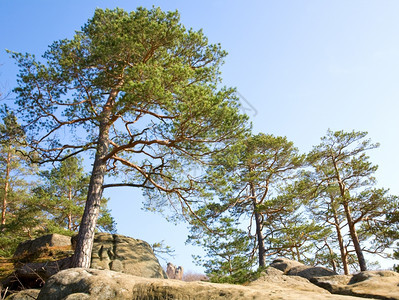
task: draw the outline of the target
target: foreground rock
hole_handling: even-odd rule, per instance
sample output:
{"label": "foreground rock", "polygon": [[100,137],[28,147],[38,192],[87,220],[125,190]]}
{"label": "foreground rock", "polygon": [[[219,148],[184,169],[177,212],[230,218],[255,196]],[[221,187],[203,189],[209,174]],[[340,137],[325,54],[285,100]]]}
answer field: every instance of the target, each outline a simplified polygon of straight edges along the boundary
{"label": "foreground rock", "polygon": [[30,300],[37,299],[38,295],[39,295],[40,291],[39,289],[27,289],[13,294],[7,297],[6,300]]}
{"label": "foreground rock", "polygon": [[[15,264],[14,265],[15,270],[9,277],[2,281],[4,288],[8,287],[9,290],[17,290],[29,288],[41,288],[46,281],[53,275],[60,271],[70,267],[71,256],[73,253],[71,237],[56,234],[52,234],[24,242],[19,245],[14,255]],[[142,277],[153,278],[166,278],[166,274],[159,263],[152,250],[149,244],[143,241],[121,235],[104,233],[96,233],[93,248],[91,262],[91,268],[106,270],[112,270]]]}
{"label": "foreground rock", "polygon": [[317,277],[310,280],[317,285],[328,290],[332,293],[336,294],[349,295],[368,298],[384,299],[391,300],[395,299],[399,300],[399,274],[392,271],[365,271],[351,276],[345,275],[341,275],[322,277]]}
{"label": "foreground rock", "polygon": [[[197,300],[220,299],[274,299],[297,300],[305,299],[310,300],[330,299],[343,300],[360,299],[355,297],[334,295],[310,283],[306,279],[281,275],[271,276],[267,275],[247,286],[223,284],[215,284],[204,282],[184,282],[175,280],[153,279],[138,277],[108,270],[84,269],[76,268],[62,271],[50,278],[42,289],[37,299],[44,300],[63,299],[67,300],[78,299],[95,299],[99,300],[118,299],[139,299],[143,300],[156,299],[193,299]],[[277,276],[285,276],[282,281]]]}

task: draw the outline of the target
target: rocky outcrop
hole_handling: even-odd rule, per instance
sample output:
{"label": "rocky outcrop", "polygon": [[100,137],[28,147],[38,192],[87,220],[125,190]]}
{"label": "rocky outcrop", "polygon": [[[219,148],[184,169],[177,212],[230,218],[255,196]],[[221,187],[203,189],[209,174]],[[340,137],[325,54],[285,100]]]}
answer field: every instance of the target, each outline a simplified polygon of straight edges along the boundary
{"label": "rocky outcrop", "polygon": [[173,264],[169,262],[167,265],[167,271],[166,269],[167,278],[170,279],[182,280],[183,276],[183,267],[179,266],[179,267],[174,266]]}
{"label": "rocky outcrop", "polygon": [[305,265],[297,261],[292,260],[284,258],[276,258],[270,265],[270,267],[272,267],[282,271],[283,272],[288,272],[291,268],[299,266],[305,266]]}
{"label": "rocky outcrop", "polygon": [[[19,245],[14,255],[15,261],[15,272],[2,282],[3,286],[9,288],[9,290],[18,290],[22,288],[41,288],[48,278],[60,271],[70,267],[70,260],[73,253],[72,247],[71,238],[57,234],[53,234],[24,242]],[[108,270],[112,270],[133,275],[150,278],[167,278],[165,273],[154,254],[149,244],[143,241],[120,235],[104,233],[96,233],[93,246],[91,266],[93,268]],[[62,252],[61,257],[58,252]]]}
{"label": "rocky outcrop", "polygon": [[395,299],[399,300],[399,274],[392,271],[364,271],[352,276],[344,275],[339,275],[323,277],[318,277],[311,279],[311,282],[336,294],[349,295],[367,298],[384,299],[391,300]]}
{"label": "rocky outcrop", "polygon": [[289,271],[285,273],[286,275],[295,276],[299,276],[304,278],[309,279],[316,277],[338,275],[333,271],[323,267],[311,267],[303,265],[304,266],[297,266],[290,269],[289,270]]}
{"label": "rocky outcrop", "polygon": [[52,234],[40,237],[33,240],[28,240],[23,242],[19,244],[14,254],[14,257],[23,257],[23,258],[32,256],[39,254],[43,248],[56,247],[60,247],[71,246],[71,237],[58,234]]}
{"label": "rocky outcrop", "polygon": [[274,260],[270,266],[277,269],[282,271],[286,275],[295,276],[299,276],[308,279],[315,277],[338,275],[333,271],[323,267],[313,266],[307,266],[301,263],[296,261],[283,258],[279,258]]}
{"label": "rocky outcrop", "polygon": [[40,291],[39,289],[27,289],[13,294],[7,297],[6,300],[32,300],[37,299],[38,295],[39,295]]}
{"label": "rocky outcrop", "polygon": [[156,258],[150,245],[144,241],[120,235],[103,233],[96,233],[92,253],[91,268],[103,270],[110,270],[148,278],[167,278],[165,271],[161,267],[157,258]]}
{"label": "rocky outcrop", "polygon": [[275,300],[279,299],[292,300],[318,300],[322,299],[341,300],[354,300],[359,298],[329,294],[326,290],[319,288],[302,278],[293,276],[291,277],[283,275],[285,280],[266,276],[254,282],[248,286],[244,286],[224,284],[214,284],[206,282],[185,282],[177,280],[169,280],[138,277],[108,270],[82,269],[77,268],[61,271],[49,279],[39,294],[38,300],[70,299],[95,299],[99,300],[118,299],[140,300],[159,299],[193,299],[197,300],[220,299],[262,299]]}

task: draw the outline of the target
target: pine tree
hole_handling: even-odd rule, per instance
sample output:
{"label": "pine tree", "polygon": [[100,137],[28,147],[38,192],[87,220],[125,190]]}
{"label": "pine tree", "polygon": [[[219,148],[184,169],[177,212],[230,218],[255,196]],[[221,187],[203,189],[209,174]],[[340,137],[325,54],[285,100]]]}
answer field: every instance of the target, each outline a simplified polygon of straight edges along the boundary
{"label": "pine tree", "polygon": [[[121,9],[109,10],[97,9],[94,15],[73,38],[54,42],[40,60],[28,54],[12,53],[20,68],[18,86],[15,90],[19,114],[27,126],[29,144],[40,156],[40,164],[49,161],[60,161],[83,152],[91,151],[94,158],[85,208],[79,231],[73,265],[77,267],[89,267],[93,240],[103,189],[120,186],[141,187],[150,198],[166,202],[170,200],[175,207],[181,205],[183,213],[189,214],[193,212],[191,198],[196,196],[194,191],[195,181],[187,170],[203,162],[212,153],[218,151],[241,136],[246,129],[246,116],[240,115],[238,101],[232,88],[220,88],[220,67],[226,54],[219,45],[210,44],[202,31],[187,30],[180,22],[178,12],[164,12],[157,8],[150,9],[140,8],[129,13]],[[122,182],[104,183],[107,174],[118,175]],[[63,139],[59,139],[61,131]]]}
{"label": "pine tree", "polygon": [[237,224],[248,219],[249,232],[251,236],[252,244],[255,248],[257,255],[259,268],[266,267],[266,257],[285,251],[281,247],[277,247],[277,239],[272,238],[277,235],[279,229],[279,242],[284,228],[276,228],[279,217],[285,218],[293,215],[293,212],[299,208],[300,204],[294,203],[295,199],[291,197],[291,203],[284,197],[278,197],[284,187],[293,177],[296,171],[302,164],[304,157],[298,153],[298,149],[284,137],[276,137],[262,133],[244,139],[226,151],[214,157],[209,170],[209,184],[217,200],[226,211],[235,218]]}
{"label": "pine tree", "polygon": [[[378,167],[372,164],[364,152],[376,148],[379,144],[372,144],[370,140],[365,139],[367,132],[345,132],[341,131],[333,132],[329,130],[320,144],[314,147],[313,151],[309,154],[308,159],[314,169],[308,175],[308,179],[311,183],[313,196],[311,202],[314,211],[317,216],[323,216],[325,221],[335,227],[335,230],[345,274],[349,273],[348,262],[348,256],[351,251],[355,252],[360,270],[364,272],[367,268],[364,252],[381,253],[393,243],[392,239],[382,240],[388,236],[383,231],[389,229],[389,223],[386,219],[386,214],[397,206],[397,198],[388,195],[386,190],[374,188],[375,182],[374,174]],[[344,225],[348,232],[350,237],[350,244],[344,241]],[[348,250],[349,246],[353,246],[353,250]],[[375,240],[373,243],[371,237]]]}

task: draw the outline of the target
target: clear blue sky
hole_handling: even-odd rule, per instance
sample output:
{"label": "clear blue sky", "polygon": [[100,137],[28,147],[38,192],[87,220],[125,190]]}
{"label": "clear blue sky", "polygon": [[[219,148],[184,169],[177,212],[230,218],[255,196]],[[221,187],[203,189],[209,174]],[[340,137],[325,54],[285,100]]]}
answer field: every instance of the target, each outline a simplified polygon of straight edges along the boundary
{"label": "clear blue sky", "polygon": [[[371,160],[380,166],[377,175],[379,185],[390,189],[393,194],[399,194],[399,157],[398,153],[399,105],[399,0],[341,0],[329,1],[325,0],[223,1],[219,0],[191,1],[122,1],[70,0],[66,1],[42,0],[0,0],[0,83],[2,90],[14,87],[17,69],[3,49],[41,55],[53,41],[70,37],[92,16],[95,8],[112,8],[119,7],[129,11],[139,6],[159,6],[165,10],[180,10],[182,23],[189,28],[202,29],[212,42],[219,43],[230,53],[222,70],[225,86],[236,86],[248,103],[243,100],[243,104],[252,120],[255,132],[262,132],[285,136],[304,152],[310,150],[328,130],[354,130],[368,131],[372,141],[381,143],[381,147],[370,153]],[[106,192],[120,233],[153,243],[162,240],[176,249],[177,257],[172,262],[192,270],[201,270],[191,263],[191,256],[200,250],[183,245],[187,235],[184,223],[175,227],[158,215],[147,213],[140,210],[142,199],[141,190],[118,190]]]}

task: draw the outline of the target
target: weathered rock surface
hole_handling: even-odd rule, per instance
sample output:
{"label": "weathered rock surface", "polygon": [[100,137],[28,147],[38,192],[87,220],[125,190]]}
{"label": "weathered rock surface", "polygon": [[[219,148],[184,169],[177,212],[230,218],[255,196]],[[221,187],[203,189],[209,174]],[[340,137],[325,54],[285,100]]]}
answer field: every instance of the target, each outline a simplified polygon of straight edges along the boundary
{"label": "weathered rock surface", "polygon": [[313,283],[321,287],[325,288],[333,293],[345,295],[349,295],[367,298],[386,299],[399,299],[399,274],[392,271],[366,271],[350,276],[341,275],[322,277],[318,277],[311,279]]}
{"label": "weathered rock surface", "polygon": [[7,287],[11,290],[18,290],[22,287],[23,288],[41,288],[46,280],[61,270],[66,269],[70,267],[70,258],[66,258],[61,260],[53,261],[42,262],[32,263],[28,263],[16,269],[14,273],[5,280],[4,280],[2,284]]}
{"label": "weathered rock surface", "polygon": [[167,278],[166,274],[160,265],[158,260],[155,256],[152,249],[149,244],[144,241],[120,235],[103,233],[96,233],[92,252],[91,269],[110,270],[148,278]]}
{"label": "weathered rock surface", "polygon": [[337,275],[336,273],[326,268],[322,267],[311,267],[303,265],[301,266],[297,266],[293,267],[286,272],[285,273],[286,275],[295,276],[299,276],[308,279],[312,279],[310,278],[317,277],[328,276]]}
{"label": "weathered rock surface", "polygon": [[6,300],[30,300],[37,299],[38,295],[39,295],[40,291],[39,289],[27,289],[11,295],[6,298]]}
{"label": "weathered rock surface", "polygon": [[183,276],[183,267],[179,266],[179,267],[174,266],[173,264],[169,262],[167,265],[167,271],[166,269],[167,278],[170,279],[182,280]]}
{"label": "weathered rock surface", "polygon": [[342,287],[347,285],[351,279],[353,277],[350,275],[332,275],[334,276],[329,276],[317,277],[311,278],[310,281],[318,286],[323,288],[334,294],[338,292]]}
{"label": "weathered rock surface", "polygon": [[330,299],[343,300],[354,300],[360,298],[337,295],[331,295],[326,291],[311,284],[305,279],[285,276],[282,283],[272,276],[266,276],[248,286],[244,286],[224,284],[215,284],[204,282],[184,282],[180,281],[138,277],[108,270],[84,269],[77,268],[62,271],[51,277],[42,289],[37,299],[42,300],[64,299],[68,300],[75,299],[95,299],[99,300],[114,299],[146,300],[155,299],[193,299],[197,300],[220,299],[267,299],[272,300],[276,299],[295,300],[305,299],[310,300]]}
{"label": "weathered rock surface", "polygon": [[[60,271],[70,267],[70,256],[73,252],[64,252],[63,259],[57,259],[53,253],[57,247],[68,247],[72,248],[71,238],[57,234],[53,234],[24,242],[19,245],[14,255],[21,262],[15,263],[15,272],[2,282],[3,286],[7,287],[11,290],[18,290],[22,288],[41,288],[45,281],[50,277]],[[154,254],[149,244],[143,241],[120,235],[104,233],[96,233],[93,246],[91,267],[99,269],[107,269],[143,277],[154,278],[167,278],[165,273]],[[31,257],[38,257],[40,261],[27,262]],[[47,258],[40,255],[44,252],[46,252]]]}
{"label": "weathered rock surface", "polygon": [[288,272],[291,268],[299,266],[305,266],[305,265],[297,261],[292,260],[284,258],[276,258],[270,265],[270,267],[272,267],[282,271],[283,273]]}
{"label": "weathered rock surface", "polygon": [[38,252],[40,252],[42,248],[53,247],[58,247],[71,246],[71,237],[66,236],[58,234],[52,234],[40,237],[33,240],[28,240],[19,244],[14,254],[14,257],[17,257],[34,255]]}

